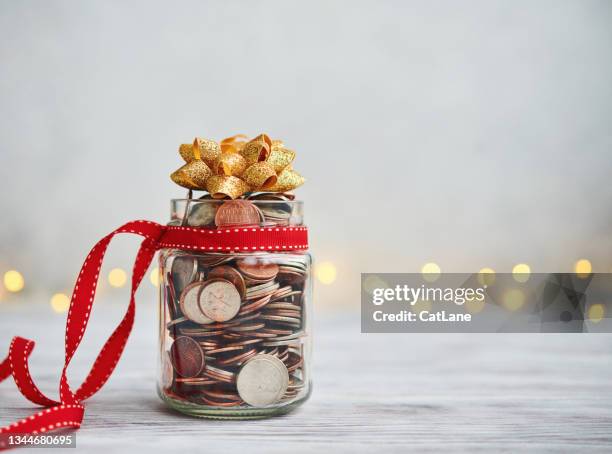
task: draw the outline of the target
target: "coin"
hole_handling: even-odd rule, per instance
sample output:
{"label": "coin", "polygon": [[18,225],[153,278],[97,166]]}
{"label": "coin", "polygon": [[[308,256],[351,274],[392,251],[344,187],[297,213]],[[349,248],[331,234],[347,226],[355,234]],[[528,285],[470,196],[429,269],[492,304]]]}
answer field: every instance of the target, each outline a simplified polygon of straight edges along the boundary
{"label": "coin", "polygon": [[197,277],[198,265],[197,260],[192,256],[188,256],[178,256],[173,259],[171,266],[171,271],[174,290],[176,294],[181,294],[184,288],[192,282]]}
{"label": "coin", "polygon": [[163,351],[161,358],[161,384],[163,389],[171,388],[173,379],[173,367],[170,359],[169,352]]}
{"label": "coin", "polygon": [[201,309],[199,301],[200,293],[204,285],[202,282],[196,282],[187,286],[182,293],[180,299],[179,304],[183,315],[193,322],[201,324],[208,324],[213,323],[214,320],[204,314]]}
{"label": "coin", "polygon": [[284,363],[274,356],[265,354],[258,354],[243,365],[238,374],[236,382],[238,393],[242,399],[248,404],[255,407],[261,407],[269,405],[279,401],[283,396],[288,388],[289,380],[289,374],[287,368]]}
{"label": "coin", "polygon": [[240,294],[234,285],[229,281],[222,279],[214,279],[205,282],[199,294],[199,306],[204,315],[215,321],[220,322],[231,320],[238,312],[240,308],[241,298]]}
{"label": "coin", "polygon": [[217,210],[215,202],[195,202],[195,205],[191,209],[188,216],[187,221],[187,225],[195,227],[199,227],[210,226],[214,225],[216,212]]}
{"label": "coin", "polygon": [[204,367],[205,360],[203,351],[199,344],[194,340],[185,336],[180,336],[175,339],[170,349],[170,358],[175,371],[179,376],[187,378],[198,376]]}
{"label": "coin", "polygon": [[241,273],[248,277],[255,279],[271,279],[275,278],[279,271],[279,266],[274,263],[267,263],[246,259],[237,261],[237,266]]}
{"label": "coin", "polygon": [[244,279],[240,273],[234,268],[230,266],[225,265],[223,266],[218,266],[214,268],[210,271],[208,275],[209,279],[218,278],[224,279],[231,282],[236,288],[239,292],[242,298],[244,298],[246,294],[246,287]]}
{"label": "coin", "polygon": [[258,225],[264,220],[263,215],[257,206],[251,202],[246,200],[230,200],[222,204],[218,209],[215,218],[215,224],[219,227],[228,227],[247,226]]}

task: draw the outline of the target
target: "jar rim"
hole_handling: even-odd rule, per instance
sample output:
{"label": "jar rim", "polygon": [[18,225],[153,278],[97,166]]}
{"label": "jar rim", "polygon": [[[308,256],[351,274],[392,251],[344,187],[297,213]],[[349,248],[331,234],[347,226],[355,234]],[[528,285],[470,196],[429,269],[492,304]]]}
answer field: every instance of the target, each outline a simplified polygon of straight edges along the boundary
{"label": "jar rim", "polygon": [[[299,200],[283,200],[251,199],[233,199],[236,200],[246,200],[255,204],[263,203],[268,204],[287,204],[296,206],[303,205],[303,201]],[[232,200],[228,199],[205,199],[173,198],[170,203],[210,203],[221,204]]]}

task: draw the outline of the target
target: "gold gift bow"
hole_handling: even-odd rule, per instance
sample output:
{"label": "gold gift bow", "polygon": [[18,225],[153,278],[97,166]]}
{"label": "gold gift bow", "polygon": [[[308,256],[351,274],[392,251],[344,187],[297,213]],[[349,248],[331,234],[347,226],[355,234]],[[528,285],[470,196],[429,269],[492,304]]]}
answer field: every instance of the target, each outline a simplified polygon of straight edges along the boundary
{"label": "gold gift bow", "polygon": [[186,163],[170,175],[171,179],[179,185],[191,190],[207,190],[213,198],[222,198],[229,197],[234,200],[247,192],[259,191],[274,192],[285,192],[293,190],[303,184],[305,179],[292,168],[291,164],[295,157],[295,152],[285,147],[281,140],[272,140],[265,134],[261,134],[249,141],[245,140],[246,136],[239,134],[222,140],[220,143],[210,139],[196,138],[192,144],[181,144],[178,152]]}

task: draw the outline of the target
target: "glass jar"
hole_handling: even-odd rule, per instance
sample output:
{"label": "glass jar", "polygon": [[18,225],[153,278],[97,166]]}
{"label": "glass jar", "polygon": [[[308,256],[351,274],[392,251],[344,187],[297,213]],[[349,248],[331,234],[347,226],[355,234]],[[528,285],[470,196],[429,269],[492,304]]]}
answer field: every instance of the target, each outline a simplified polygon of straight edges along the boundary
{"label": "glass jar", "polygon": [[[311,390],[310,363],[311,341],[311,256],[306,252],[256,252],[234,253],[199,252],[167,248],[161,250],[159,256],[160,282],[160,335],[158,392],[162,400],[178,411],[195,416],[219,419],[254,419],[285,413],[297,407],[309,397]],[[303,226],[303,204],[286,194],[253,194],[248,200],[228,201],[209,198],[172,200],[170,224],[209,229],[232,226]]]}

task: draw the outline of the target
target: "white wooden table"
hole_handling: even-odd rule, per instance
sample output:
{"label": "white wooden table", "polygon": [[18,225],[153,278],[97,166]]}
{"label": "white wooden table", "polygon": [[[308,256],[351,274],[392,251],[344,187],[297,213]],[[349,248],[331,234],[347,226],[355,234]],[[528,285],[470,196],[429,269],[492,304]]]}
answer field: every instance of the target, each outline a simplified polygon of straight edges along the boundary
{"label": "white wooden table", "polygon": [[[358,314],[318,314],[315,337],[314,391],[310,401],[291,415],[260,421],[212,421],[190,418],[165,409],[155,394],[156,314],[152,305],[139,304],[136,327],[117,370],[105,387],[87,403],[85,423],[77,433],[77,451],[98,452],[197,452],[252,453],[329,452],[404,452],[408,450],[432,452],[463,451],[475,452],[564,451],[612,452],[612,335],[582,334],[462,335],[360,334]],[[47,306],[33,304],[23,308],[0,306],[0,348],[5,349],[12,334],[30,336],[39,342],[31,358],[32,374],[41,388],[55,397],[63,352],[63,316],[51,316]],[[111,322],[119,320],[121,305],[101,302],[93,315],[85,341],[71,370],[71,384],[78,385],[105,336],[111,331]],[[0,423],[4,424],[31,413],[33,406],[18,394],[12,382],[0,383]]]}

